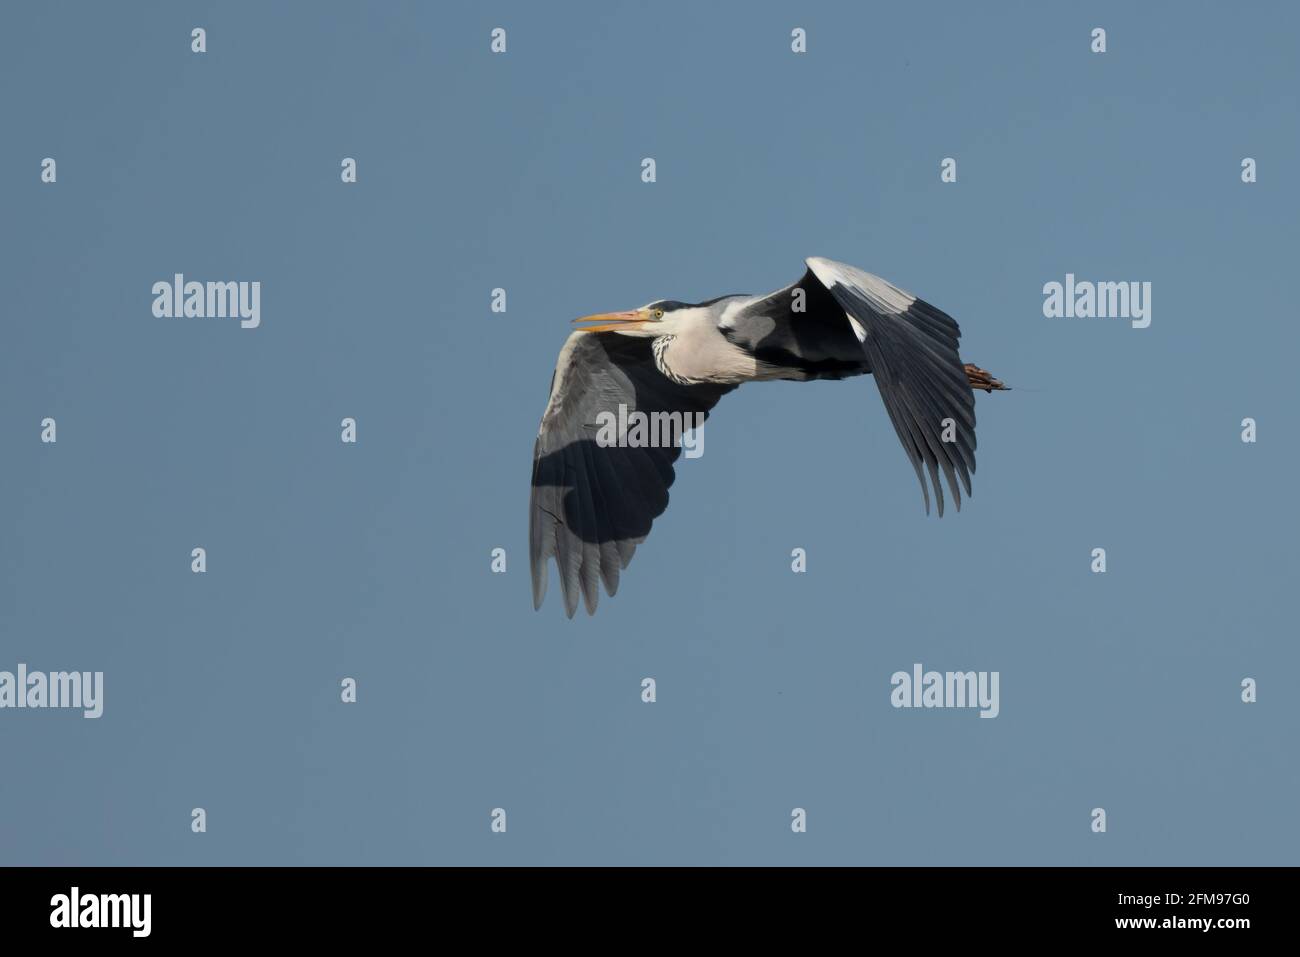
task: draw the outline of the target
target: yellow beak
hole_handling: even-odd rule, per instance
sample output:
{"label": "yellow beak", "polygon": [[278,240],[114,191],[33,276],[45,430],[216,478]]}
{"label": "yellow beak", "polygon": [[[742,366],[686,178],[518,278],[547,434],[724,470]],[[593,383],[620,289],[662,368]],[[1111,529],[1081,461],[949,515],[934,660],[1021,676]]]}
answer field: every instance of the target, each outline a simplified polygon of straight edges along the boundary
{"label": "yellow beak", "polygon": [[573,320],[574,324],[583,323],[591,323],[578,331],[593,332],[615,331],[647,321],[651,318],[648,309],[638,309],[627,311],[592,315]]}

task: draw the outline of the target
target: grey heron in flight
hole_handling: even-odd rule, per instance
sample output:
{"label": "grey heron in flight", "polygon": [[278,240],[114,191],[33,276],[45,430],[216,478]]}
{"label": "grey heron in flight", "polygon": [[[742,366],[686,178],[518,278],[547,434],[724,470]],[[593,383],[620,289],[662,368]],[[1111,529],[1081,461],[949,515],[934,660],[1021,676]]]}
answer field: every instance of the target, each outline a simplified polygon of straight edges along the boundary
{"label": "grey heron in flight", "polygon": [[617,415],[623,424],[628,410],[649,415],[676,413],[700,424],[722,396],[748,381],[837,379],[872,373],[889,417],[920,482],[927,515],[932,486],[940,517],[944,509],[943,474],[959,510],[962,485],[970,496],[976,444],[973,390],[1003,390],[1003,382],[958,356],[959,326],[949,315],[875,275],[823,258],[808,258],[805,273],[794,283],[765,296],[732,295],[692,305],[666,299],[629,311],[585,317],[560,352],[535,447],[530,507],[530,553],[534,606],[539,609],[547,588],[549,560],[555,558],[567,616],[573,617],[581,597],[590,615],[596,610],[601,582],[612,598],[635,550],[667,507],[680,441],[656,444],[599,441],[601,428]]}

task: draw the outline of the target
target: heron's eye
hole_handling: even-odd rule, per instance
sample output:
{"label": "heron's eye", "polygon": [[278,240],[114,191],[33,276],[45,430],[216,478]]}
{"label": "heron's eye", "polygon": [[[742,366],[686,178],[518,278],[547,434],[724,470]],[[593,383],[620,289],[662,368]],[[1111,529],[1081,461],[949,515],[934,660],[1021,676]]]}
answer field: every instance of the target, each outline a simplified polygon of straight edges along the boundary
{"label": "heron's eye", "polygon": [[654,319],[659,320],[663,318],[664,314],[663,309],[655,309],[653,313]]}

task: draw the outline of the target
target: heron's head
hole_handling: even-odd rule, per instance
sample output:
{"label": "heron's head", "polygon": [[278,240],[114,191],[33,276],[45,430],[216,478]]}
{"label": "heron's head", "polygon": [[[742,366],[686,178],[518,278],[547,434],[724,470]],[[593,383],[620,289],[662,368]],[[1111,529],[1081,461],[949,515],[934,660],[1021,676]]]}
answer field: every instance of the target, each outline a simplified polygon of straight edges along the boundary
{"label": "heron's head", "polygon": [[578,331],[593,332],[615,332],[623,335],[653,338],[671,333],[688,323],[712,318],[712,314],[709,308],[716,300],[703,304],[688,304],[673,300],[659,300],[633,310],[593,315],[574,320],[574,324],[583,324]]}

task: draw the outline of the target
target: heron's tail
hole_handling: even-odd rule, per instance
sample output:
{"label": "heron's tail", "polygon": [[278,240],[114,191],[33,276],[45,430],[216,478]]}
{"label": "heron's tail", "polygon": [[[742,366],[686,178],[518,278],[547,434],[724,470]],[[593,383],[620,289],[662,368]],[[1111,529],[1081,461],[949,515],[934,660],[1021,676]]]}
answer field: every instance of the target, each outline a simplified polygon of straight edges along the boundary
{"label": "heron's tail", "polygon": [[989,372],[967,362],[964,366],[971,389],[978,389],[988,392],[999,390],[1005,391],[1010,390],[1002,381],[995,378]]}

